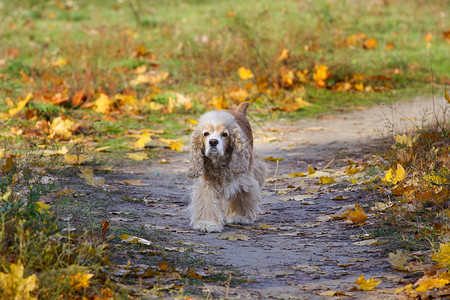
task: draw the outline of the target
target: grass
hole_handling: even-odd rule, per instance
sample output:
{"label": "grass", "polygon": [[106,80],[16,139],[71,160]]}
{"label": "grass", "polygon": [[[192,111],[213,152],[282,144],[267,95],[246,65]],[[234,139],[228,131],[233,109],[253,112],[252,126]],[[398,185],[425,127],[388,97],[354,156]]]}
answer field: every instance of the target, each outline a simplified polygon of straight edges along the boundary
{"label": "grass", "polygon": [[[132,1],[114,2],[97,0],[70,2],[44,1],[20,1],[13,4],[5,2],[0,8],[0,15],[4,21],[0,26],[0,35],[4,42],[0,47],[0,86],[0,122],[5,131],[15,126],[29,133],[44,135],[33,129],[37,121],[46,120],[50,122],[60,115],[73,119],[84,132],[91,128],[100,135],[110,134],[118,141],[102,143],[119,151],[126,151],[129,139],[123,137],[127,130],[149,128],[166,131],[159,137],[172,138],[184,136],[191,126],[181,120],[194,118],[207,109],[231,107],[243,101],[252,101],[252,114],[264,119],[293,119],[356,109],[384,102],[430,94],[431,75],[437,85],[448,83],[449,62],[447,58],[449,43],[444,34],[450,22],[442,14],[446,1],[433,1],[424,5],[419,1],[395,0],[386,5],[382,2],[364,3],[337,2],[325,0],[300,3],[296,1],[260,1],[256,2],[224,1]],[[107,112],[95,112],[95,102],[102,92],[112,98],[122,94],[135,100],[134,105],[118,99],[109,104]],[[140,72],[157,76],[167,71],[168,77],[148,83],[133,84],[139,67],[145,67]],[[6,113],[30,92],[34,95],[25,109],[13,116]],[[238,74],[240,66],[252,71],[253,77],[243,81]],[[315,77],[315,66],[327,67],[322,82]],[[298,105],[295,99],[301,99],[313,105]],[[280,56],[285,49],[289,52],[281,61]]]}

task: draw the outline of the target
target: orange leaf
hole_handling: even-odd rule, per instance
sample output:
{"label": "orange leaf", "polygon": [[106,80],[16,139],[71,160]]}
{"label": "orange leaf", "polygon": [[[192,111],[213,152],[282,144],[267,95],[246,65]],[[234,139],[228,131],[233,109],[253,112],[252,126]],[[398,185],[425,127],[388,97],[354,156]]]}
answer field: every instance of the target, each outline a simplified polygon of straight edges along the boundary
{"label": "orange leaf", "polygon": [[378,45],[378,43],[376,39],[372,38],[369,38],[364,41],[364,48],[370,50],[371,50],[377,47]]}
{"label": "orange leaf", "polygon": [[288,58],[289,54],[289,50],[284,48],[282,51],[282,52],[278,58],[278,61],[282,61]]}
{"label": "orange leaf", "polygon": [[110,224],[110,222],[108,221],[106,221],[103,219],[102,218],[101,225],[102,238],[103,240],[109,228]]}
{"label": "orange leaf", "polygon": [[359,204],[355,204],[355,210],[350,210],[348,211],[346,216],[348,220],[349,220],[356,224],[356,223],[360,223],[365,221],[367,219],[367,215],[364,211],[360,206]]}

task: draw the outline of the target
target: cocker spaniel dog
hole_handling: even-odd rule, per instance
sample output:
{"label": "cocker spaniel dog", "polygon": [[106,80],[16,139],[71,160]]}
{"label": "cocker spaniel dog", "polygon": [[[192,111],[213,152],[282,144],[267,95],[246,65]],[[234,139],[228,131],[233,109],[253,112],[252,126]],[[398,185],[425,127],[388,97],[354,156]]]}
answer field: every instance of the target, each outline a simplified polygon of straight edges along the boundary
{"label": "cocker spaniel dog", "polygon": [[191,136],[191,146],[189,172],[188,176],[196,179],[190,207],[191,219],[191,225],[194,229],[206,232],[222,232],[224,224],[249,224],[254,221],[259,211],[259,205],[261,201],[261,188],[265,182],[266,168],[263,161],[255,157],[253,150],[253,138],[251,126],[246,116],[246,111],[249,103],[243,102],[234,110],[210,111],[201,116],[196,127]]}

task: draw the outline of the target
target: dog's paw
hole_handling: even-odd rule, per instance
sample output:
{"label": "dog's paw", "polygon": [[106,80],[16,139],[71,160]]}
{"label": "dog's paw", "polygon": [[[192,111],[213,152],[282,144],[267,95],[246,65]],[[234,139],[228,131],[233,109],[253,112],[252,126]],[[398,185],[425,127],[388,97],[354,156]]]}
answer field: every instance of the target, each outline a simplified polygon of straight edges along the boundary
{"label": "dog's paw", "polygon": [[220,226],[213,222],[209,221],[200,221],[196,223],[193,226],[194,229],[197,230],[204,232],[209,232],[207,233],[214,232],[221,232],[222,230],[222,228]]}
{"label": "dog's paw", "polygon": [[231,218],[227,218],[227,223],[230,224],[238,224],[245,225],[252,224],[253,222],[253,220],[247,217],[241,216],[235,216]]}

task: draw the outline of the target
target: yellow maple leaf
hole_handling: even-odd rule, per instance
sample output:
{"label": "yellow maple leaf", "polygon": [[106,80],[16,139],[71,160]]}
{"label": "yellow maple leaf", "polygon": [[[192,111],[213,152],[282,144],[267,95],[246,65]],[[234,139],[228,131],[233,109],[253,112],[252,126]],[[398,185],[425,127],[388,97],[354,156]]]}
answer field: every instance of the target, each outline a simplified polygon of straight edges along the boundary
{"label": "yellow maple leaf", "polygon": [[143,152],[139,152],[137,153],[126,153],[127,157],[131,159],[139,161],[144,161],[142,160],[148,159],[148,157],[147,153]]}
{"label": "yellow maple leaf", "polygon": [[170,141],[169,145],[172,150],[181,152],[183,151],[182,146],[183,146],[183,142],[181,141],[173,140],[175,141]]}
{"label": "yellow maple leaf", "polygon": [[298,109],[304,108],[309,106],[313,106],[314,105],[304,100],[300,97],[296,97],[298,98],[295,98],[295,101],[298,106]]}
{"label": "yellow maple leaf", "polygon": [[51,216],[52,214],[49,210],[50,206],[39,201],[40,202],[36,202],[37,207],[37,211],[40,212],[42,211],[47,214]]}
{"label": "yellow maple leaf", "polygon": [[368,280],[365,279],[363,274],[354,282],[359,285],[362,290],[366,291],[370,291],[375,290],[376,286],[377,286],[382,282],[380,281],[382,280],[378,281],[373,278],[372,278]]}
{"label": "yellow maple leaf", "polygon": [[145,132],[140,135],[138,140],[137,141],[133,143],[133,147],[137,149],[142,149],[145,147],[146,143],[150,142],[152,139],[149,132]]}
{"label": "yellow maple leaf", "polygon": [[282,53],[280,55],[277,60],[280,61],[282,61],[288,58],[289,54],[289,50],[284,48],[282,51]]}
{"label": "yellow maple leaf", "polygon": [[430,289],[436,288],[440,288],[450,283],[450,281],[446,279],[442,279],[437,277],[428,277],[426,274],[422,279],[418,281],[419,285],[416,289],[416,292],[421,292],[421,293],[425,292]]}
{"label": "yellow maple leaf", "polygon": [[245,67],[240,67],[238,70],[238,74],[241,79],[243,80],[247,80],[255,77],[250,69],[243,68]]}
{"label": "yellow maple leaf", "polygon": [[130,81],[130,85],[135,86],[143,84],[156,85],[157,85],[165,80],[169,77],[169,72],[167,71],[152,71],[145,74],[139,74],[135,79]]}
{"label": "yellow maple leaf", "polygon": [[152,101],[148,103],[148,108],[153,111],[157,111],[161,110],[164,106],[161,104],[155,101]]}
{"label": "yellow maple leaf", "polygon": [[309,70],[307,69],[302,70],[304,71],[297,71],[296,74],[300,82],[304,83],[308,82],[308,76]]}
{"label": "yellow maple leaf", "polygon": [[315,65],[314,68],[313,76],[313,80],[316,82],[319,87],[325,87],[326,85],[325,80],[327,80],[331,75],[332,74],[328,72],[328,67],[324,65]]}
{"label": "yellow maple leaf", "polygon": [[445,98],[450,105],[450,97],[447,91],[448,90],[443,91],[445,92]]}
{"label": "yellow maple leaf", "polygon": [[53,59],[51,62],[51,66],[54,67],[62,67],[68,64],[68,59],[62,58],[61,57],[57,59]]}
{"label": "yellow maple leaf", "polygon": [[219,97],[212,97],[214,98],[210,101],[208,103],[212,105],[217,109],[227,109],[228,107],[227,101],[221,96],[217,96]]}
{"label": "yellow maple leaf", "polygon": [[27,104],[32,97],[33,96],[32,93],[29,93],[24,100],[18,102],[15,108],[12,108],[8,110],[8,114],[11,116],[16,114],[22,110]]}
{"label": "yellow maple leaf", "polygon": [[111,111],[114,101],[111,99],[110,99],[108,95],[101,93],[103,94],[100,94],[99,98],[96,99],[94,103],[94,111],[105,114],[107,114]]}
{"label": "yellow maple leaf", "polygon": [[78,155],[66,154],[64,157],[64,162],[71,164],[80,164],[86,161],[86,158],[84,156],[80,155]]}
{"label": "yellow maple leaf", "polygon": [[385,183],[390,183],[395,185],[396,184],[402,181],[406,176],[406,172],[403,167],[399,164],[397,164],[397,167],[394,176],[394,170],[391,168],[389,169],[384,178],[380,179]]}
{"label": "yellow maple leaf", "polygon": [[96,187],[100,187],[105,184],[105,179],[101,177],[98,177],[94,176],[94,173],[92,169],[93,168],[87,167],[82,168],[80,167],[81,174],[79,174],[79,177],[85,179],[86,183],[92,186]]}
{"label": "yellow maple leaf", "polygon": [[186,122],[193,125],[198,125],[198,121],[191,119],[187,119]]}
{"label": "yellow maple leaf", "polygon": [[328,184],[335,183],[336,181],[335,179],[329,176],[320,176],[319,179],[318,184]]}
{"label": "yellow maple leaf", "polygon": [[395,140],[398,144],[405,145],[409,147],[412,147],[414,142],[417,140],[417,137],[411,138],[413,137],[410,137],[405,134],[401,135],[396,135]]}
{"label": "yellow maple leaf", "polygon": [[90,274],[82,273],[81,272],[74,275],[68,275],[69,279],[69,282],[72,288],[73,288],[76,290],[81,290],[81,289],[89,287],[89,283],[90,279],[91,278],[95,275],[94,274]]}
{"label": "yellow maple leaf", "polygon": [[30,292],[38,288],[39,280],[35,273],[25,278],[24,277],[24,267],[20,260],[16,263],[10,263],[10,272],[6,273],[0,272],[0,286],[3,290],[3,292],[7,299],[22,299],[26,300],[31,299],[36,299],[36,297],[30,296]]}
{"label": "yellow maple leaf", "polygon": [[359,223],[363,222],[367,219],[367,215],[364,211],[360,206],[359,204],[355,204],[355,210],[348,210],[346,217],[349,220],[353,222],[351,223]]}
{"label": "yellow maple leaf", "polygon": [[362,83],[355,83],[354,86],[355,90],[360,91],[360,92],[364,91],[364,84]]}
{"label": "yellow maple leaf", "polygon": [[49,137],[52,139],[56,137],[59,138],[70,139],[72,136],[72,129],[75,124],[75,122],[67,118],[59,116],[59,117],[54,118],[51,124],[50,129],[50,133]]}
{"label": "yellow maple leaf", "polygon": [[450,267],[450,242],[448,242],[444,244],[440,244],[440,251],[433,254],[431,257],[434,261],[438,262],[441,267],[446,268]]}
{"label": "yellow maple leaf", "polygon": [[296,172],[298,173],[293,173],[289,174],[289,177],[305,177],[306,175],[305,173],[301,172]]}
{"label": "yellow maple leaf", "polygon": [[168,144],[171,149],[177,151],[183,151],[182,149],[183,143],[182,141],[170,139],[161,138],[158,140],[164,143]]}

